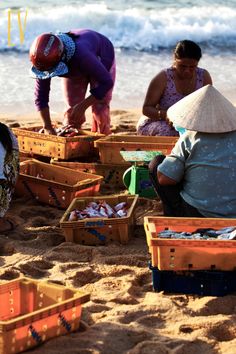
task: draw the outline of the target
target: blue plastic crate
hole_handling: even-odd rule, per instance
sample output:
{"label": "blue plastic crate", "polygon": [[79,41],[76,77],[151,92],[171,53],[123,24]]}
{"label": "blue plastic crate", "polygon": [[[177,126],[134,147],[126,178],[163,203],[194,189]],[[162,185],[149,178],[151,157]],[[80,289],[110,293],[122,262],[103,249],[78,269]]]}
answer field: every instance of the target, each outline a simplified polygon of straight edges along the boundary
{"label": "blue plastic crate", "polygon": [[152,267],[150,263],[148,267],[152,270],[152,274],[153,290],[157,292],[163,291],[167,293],[174,293],[193,294],[207,296],[223,296],[236,291],[236,271],[203,271],[199,270],[193,271],[184,271],[180,272],[170,271],[160,271],[157,267]]}

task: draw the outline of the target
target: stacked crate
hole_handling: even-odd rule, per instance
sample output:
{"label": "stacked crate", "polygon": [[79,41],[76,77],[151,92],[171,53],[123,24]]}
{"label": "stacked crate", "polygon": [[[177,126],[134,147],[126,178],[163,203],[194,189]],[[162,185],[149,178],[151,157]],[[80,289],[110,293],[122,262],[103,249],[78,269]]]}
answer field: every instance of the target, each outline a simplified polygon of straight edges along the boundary
{"label": "stacked crate", "polygon": [[96,195],[99,191],[101,182],[104,177],[93,174],[77,171],[73,171],[70,169],[59,166],[56,166],[33,159],[21,162],[20,167],[20,171],[15,190],[16,196],[23,196],[27,195],[33,199],[61,209],[66,209],[74,198],[81,196],[91,196]]}
{"label": "stacked crate", "polygon": [[93,173],[75,171],[72,173],[71,169],[55,166],[49,164],[35,159],[27,160],[27,155],[34,157],[49,158],[50,163],[50,158],[63,159],[68,160],[72,158],[89,158],[94,152],[94,141],[104,135],[89,132],[84,130],[80,131],[78,136],[70,137],[66,137],[50,135],[46,135],[38,132],[43,127],[35,126],[30,128],[12,128],[12,129],[18,140],[21,159],[20,171],[15,190],[16,195],[21,196],[27,196],[41,202],[60,208],[64,209],[68,207],[73,198],[80,196],[89,196],[96,195],[99,191],[103,176],[92,174]]}
{"label": "stacked crate", "polygon": [[124,165],[124,163],[127,167],[131,164],[125,160],[120,153],[120,151],[156,151],[165,155],[170,153],[178,137],[158,136],[143,136],[133,135],[135,136],[127,135],[109,135],[111,136],[104,137],[94,142],[94,146],[98,148],[101,162],[108,165],[112,163],[120,165]]}
{"label": "stacked crate", "polygon": [[103,188],[107,189],[108,187],[114,189],[124,187],[122,178],[124,173],[126,169],[126,165],[110,164],[104,164],[100,162],[89,162],[69,161],[65,161],[57,159],[52,159],[50,164],[61,166],[75,170],[88,173],[99,175],[103,177],[101,184]]}
{"label": "stacked crate", "polygon": [[164,230],[171,230],[177,232],[192,232],[200,228],[206,228],[219,229],[230,226],[236,226],[236,219],[204,218],[183,218],[161,217],[147,217],[144,218],[144,224],[148,248],[151,255],[150,269],[152,270],[153,282],[153,287],[155,291],[180,292],[188,294],[211,295],[213,296],[224,295],[236,290],[236,240],[204,239],[195,240],[195,239],[158,238],[158,233]]}

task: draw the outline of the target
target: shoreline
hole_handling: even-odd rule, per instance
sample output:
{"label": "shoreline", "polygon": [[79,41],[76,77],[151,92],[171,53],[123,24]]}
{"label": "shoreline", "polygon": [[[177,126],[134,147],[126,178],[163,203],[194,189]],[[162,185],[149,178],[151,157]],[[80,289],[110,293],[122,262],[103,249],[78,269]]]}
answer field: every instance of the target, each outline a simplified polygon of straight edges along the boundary
{"label": "shoreline", "polygon": [[[131,108],[129,109],[111,109],[111,123],[112,129],[120,128],[125,130],[134,129],[138,120],[141,115],[141,109],[135,108]],[[24,127],[36,125],[40,126],[42,125],[42,121],[37,112],[29,113],[24,115],[20,114],[5,114],[7,115],[0,114],[0,121],[8,125],[11,127],[15,126]],[[82,129],[89,129],[91,125],[91,120],[92,114],[89,108],[86,112],[86,122],[83,124]],[[52,120],[58,123],[62,121],[62,114],[51,114]]]}

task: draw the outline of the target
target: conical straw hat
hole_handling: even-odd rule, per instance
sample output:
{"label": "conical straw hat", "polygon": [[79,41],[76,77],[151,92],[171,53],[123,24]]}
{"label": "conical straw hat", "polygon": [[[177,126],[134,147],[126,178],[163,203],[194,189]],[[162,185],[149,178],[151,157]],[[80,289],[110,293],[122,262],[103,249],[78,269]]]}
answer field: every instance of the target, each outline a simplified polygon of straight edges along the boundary
{"label": "conical straw hat", "polygon": [[190,94],[179,101],[169,108],[167,112],[167,117],[176,125],[190,130],[209,133],[220,133],[234,131],[236,130],[236,109],[231,102],[224,97],[220,92],[211,85],[207,85]]}

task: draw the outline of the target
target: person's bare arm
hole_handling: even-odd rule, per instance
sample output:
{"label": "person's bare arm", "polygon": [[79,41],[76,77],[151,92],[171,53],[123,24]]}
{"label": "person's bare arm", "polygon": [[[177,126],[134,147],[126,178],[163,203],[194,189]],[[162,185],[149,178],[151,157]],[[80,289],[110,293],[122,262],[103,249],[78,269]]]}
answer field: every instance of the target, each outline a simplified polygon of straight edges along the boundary
{"label": "person's bare arm", "polygon": [[162,172],[157,171],[157,175],[158,181],[160,185],[175,185],[179,182],[177,182],[171,178],[168,177],[161,173]]}
{"label": "person's bare arm", "polygon": [[151,81],[148,88],[144,102],[142,111],[143,115],[144,115],[153,120],[158,120],[165,119],[166,115],[166,111],[160,112],[159,111],[159,102],[162,95],[165,89],[167,82],[167,80],[166,75],[164,71],[162,71],[156,75]]}
{"label": "person's bare arm", "polygon": [[84,114],[87,109],[87,108],[96,103],[101,101],[96,99],[93,95],[90,95],[81,102],[72,107],[72,112],[70,113],[71,117],[71,119],[75,121],[80,122],[81,118]]}
{"label": "person's bare arm", "polygon": [[54,135],[56,135],[56,133],[53,127],[52,127],[50,115],[50,111],[48,107],[45,108],[39,111],[40,116],[43,121],[43,125],[44,131],[45,134]]}
{"label": "person's bare arm", "polygon": [[212,85],[212,79],[210,73],[206,70],[204,70],[203,84],[204,86],[209,84]]}

